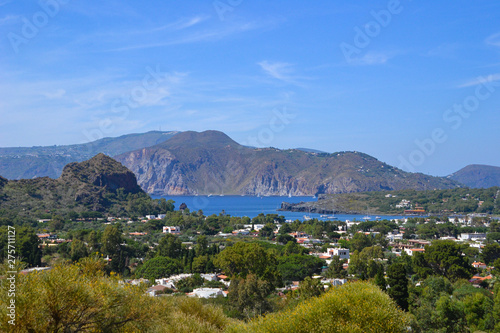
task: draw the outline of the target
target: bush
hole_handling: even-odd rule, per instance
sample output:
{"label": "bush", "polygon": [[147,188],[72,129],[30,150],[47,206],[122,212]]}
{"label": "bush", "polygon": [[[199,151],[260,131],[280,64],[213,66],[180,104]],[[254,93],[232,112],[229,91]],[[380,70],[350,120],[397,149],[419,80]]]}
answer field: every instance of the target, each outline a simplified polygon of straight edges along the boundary
{"label": "bush", "polygon": [[377,287],[369,283],[363,282],[356,282],[333,288],[322,296],[308,300],[300,304],[296,308],[262,317],[256,318],[247,324],[239,323],[229,327],[227,332],[284,332],[288,333],[303,332],[330,332],[361,333],[372,332],[376,333],[391,332],[406,332],[409,325],[409,318],[403,311],[399,310],[393,301]]}

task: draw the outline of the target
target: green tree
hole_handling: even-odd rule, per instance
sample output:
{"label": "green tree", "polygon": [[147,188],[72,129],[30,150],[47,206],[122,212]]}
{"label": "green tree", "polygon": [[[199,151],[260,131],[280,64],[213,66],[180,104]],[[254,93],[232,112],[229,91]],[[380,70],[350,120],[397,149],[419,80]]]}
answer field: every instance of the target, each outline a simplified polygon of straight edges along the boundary
{"label": "green tree", "polygon": [[408,280],[406,275],[406,271],[404,265],[396,263],[389,266],[387,270],[387,283],[389,286],[387,292],[392,299],[396,302],[401,309],[407,311],[408,309],[408,299],[409,295],[408,290]]}
{"label": "green tree", "polygon": [[169,257],[157,256],[147,261],[140,267],[136,270],[135,275],[139,277],[144,277],[152,281],[156,279],[162,278],[181,273],[182,271],[182,265],[176,260]]}
{"label": "green tree", "polygon": [[40,241],[33,228],[24,226],[16,228],[16,251],[18,256],[23,262],[27,263],[30,267],[39,266],[41,265],[42,250],[39,247]]}
{"label": "green tree", "polygon": [[330,278],[344,278],[347,276],[347,272],[343,267],[343,266],[346,261],[342,259],[341,260],[339,256],[333,256],[332,259],[331,263],[329,264],[328,268],[325,273],[325,277]]}
{"label": "green tree", "polygon": [[324,287],[320,280],[321,279],[313,279],[309,277],[306,277],[300,284],[300,285],[297,291],[298,294],[301,299],[308,299],[308,298],[320,296],[324,291]]}
{"label": "green tree", "polygon": [[309,255],[291,254],[293,255],[280,257],[278,260],[278,270],[280,273],[283,281],[300,281],[307,277],[312,275],[316,273],[320,273],[322,268],[325,264],[325,261],[317,257]]}
{"label": "green tree", "polygon": [[461,246],[452,241],[447,241],[437,240],[432,243],[432,245],[425,247],[425,251],[423,255],[415,256],[414,267],[421,278],[425,278],[428,274],[434,274],[444,276],[451,280],[455,280],[463,278],[467,279],[470,278],[475,270],[468,262],[466,258],[462,254]]}
{"label": "green tree", "polygon": [[74,239],[71,244],[71,250],[70,252],[71,260],[76,262],[77,261],[88,256],[88,252],[87,247],[83,241],[76,239]]}
{"label": "green tree", "polygon": [[353,251],[357,251],[355,250],[362,251],[364,248],[372,246],[373,242],[373,240],[370,236],[366,235],[363,233],[355,233],[351,240],[350,241],[350,250]]}
{"label": "green tree", "polygon": [[252,318],[256,316],[260,316],[272,309],[271,305],[267,298],[273,289],[269,282],[258,278],[255,274],[248,274],[245,279],[236,279],[232,280],[229,290],[228,298],[229,304],[246,318]]}
{"label": "green tree", "polygon": [[380,269],[375,277],[374,282],[374,284],[378,286],[382,291],[386,291],[387,286],[387,282],[384,276],[384,274],[383,269]]}
{"label": "green tree", "polygon": [[482,260],[488,265],[492,265],[494,261],[500,258],[500,245],[497,243],[491,243],[485,245],[480,255]]}
{"label": "green tree", "polygon": [[273,286],[281,285],[281,278],[277,270],[277,258],[275,254],[267,250],[258,244],[254,243],[237,242],[232,246],[226,248],[215,257],[214,265],[219,268],[232,277],[246,278],[247,274],[254,274],[260,279],[268,281]]}
{"label": "green tree", "polygon": [[156,255],[161,256],[168,257],[176,259],[182,256],[182,243],[178,237],[171,234],[167,234],[159,240],[159,244],[156,250]]}

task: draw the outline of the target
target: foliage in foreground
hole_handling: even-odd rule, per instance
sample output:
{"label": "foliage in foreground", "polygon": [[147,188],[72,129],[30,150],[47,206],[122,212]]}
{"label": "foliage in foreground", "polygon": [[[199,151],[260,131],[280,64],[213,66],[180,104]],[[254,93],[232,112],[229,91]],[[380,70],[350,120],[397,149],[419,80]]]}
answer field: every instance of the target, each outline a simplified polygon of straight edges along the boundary
{"label": "foliage in foreground", "polygon": [[65,264],[56,266],[50,270],[16,276],[16,326],[8,324],[7,305],[10,300],[7,296],[8,284],[3,280],[0,292],[0,331],[5,332],[182,332],[382,332],[403,332],[408,325],[407,315],[398,309],[388,296],[371,284],[363,282],[350,284],[335,288],[322,296],[306,300],[295,308],[256,319],[248,323],[233,320],[226,317],[220,308],[212,305],[205,305],[198,299],[183,297],[149,297],[144,294],[144,288],[135,287],[121,284],[116,276],[106,276],[102,264],[99,260],[88,258],[77,264]]}
{"label": "foliage in foreground", "polygon": [[222,309],[208,305],[204,305],[197,299],[182,297],[164,297],[154,298],[144,295],[144,289],[121,284],[116,276],[109,277],[104,274],[102,265],[98,260],[86,259],[76,265],[59,265],[48,271],[36,272],[25,275],[18,275],[16,283],[16,316],[15,326],[8,324],[7,305],[10,300],[7,296],[8,284],[3,281],[0,299],[0,331],[5,332],[169,332],[221,332],[231,320],[223,315]]}
{"label": "foliage in foreground", "polygon": [[320,297],[310,299],[300,304],[296,308],[262,317],[257,318],[247,324],[240,323],[228,328],[228,332],[308,332],[343,332],[347,333],[366,332],[406,332],[409,325],[409,319],[403,311],[399,310],[392,300],[377,287],[367,282],[358,282],[332,288],[333,289]]}

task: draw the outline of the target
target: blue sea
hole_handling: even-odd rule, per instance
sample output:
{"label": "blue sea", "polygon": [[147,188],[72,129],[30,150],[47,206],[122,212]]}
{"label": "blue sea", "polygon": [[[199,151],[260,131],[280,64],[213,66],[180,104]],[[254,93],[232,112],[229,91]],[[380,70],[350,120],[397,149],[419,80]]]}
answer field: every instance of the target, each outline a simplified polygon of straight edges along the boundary
{"label": "blue sea", "polygon": [[[256,216],[260,213],[269,214],[277,214],[282,215],[288,220],[304,220],[305,216],[322,220],[328,220],[328,218],[323,217],[319,214],[311,213],[298,212],[278,211],[283,201],[291,203],[298,203],[304,201],[314,201],[318,200],[309,196],[292,197],[276,196],[264,196],[262,197],[248,196],[162,196],[167,200],[172,199],[175,203],[176,210],[181,203],[185,203],[190,211],[197,211],[201,209],[206,216],[217,214],[224,212],[229,215],[241,217],[246,216],[252,218]],[[361,221],[368,216],[370,220],[383,219],[393,219],[404,218],[403,216],[367,215],[335,214],[336,219],[340,221],[351,220],[349,221],[357,220]],[[162,198],[157,195],[152,198]]]}

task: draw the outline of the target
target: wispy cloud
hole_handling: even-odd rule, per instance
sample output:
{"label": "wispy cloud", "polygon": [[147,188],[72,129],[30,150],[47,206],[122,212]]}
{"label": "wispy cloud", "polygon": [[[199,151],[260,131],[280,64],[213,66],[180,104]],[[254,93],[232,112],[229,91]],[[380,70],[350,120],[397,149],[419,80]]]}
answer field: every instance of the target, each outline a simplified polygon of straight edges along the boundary
{"label": "wispy cloud", "polygon": [[270,62],[266,60],[257,63],[267,74],[276,79],[287,82],[292,82],[293,80],[291,75],[293,71],[291,64],[282,62]]}
{"label": "wispy cloud", "polygon": [[[125,46],[117,48],[105,50],[105,52],[111,52],[132,50],[152,48],[168,46],[201,42],[207,42],[220,40],[233,35],[261,28],[262,26],[257,23],[245,23],[237,25],[227,26],[223,28],[218,28],[208,29],[191,32],[187,34],[174,36],[170,35],[166,38],[155,38],[160,41]],[[195,25],[203,20],[203,18],[193,18],[190,22],[186,22],[182,25],[180,22],[176,29],[177,30],[182,30],[190,26]]]}
{"label": "wispy cloud", "polygon": [[500,47],[500,32],[489,36],[489,37],[486,38],[485,42],[486,44]]}
{"label": "wispy cloud", "polygon": [[460,47],[458,43],[447,43],[440,45],[430,50],[425,54],[430,57],[449,58],[453,58],[456,56],[456,52]]}
{"label": "wispy cloud", "polygon": [[496,73],[486,76],[481,76],[481,77],[470,80],[458,86],[458,88],[463,88],[468,87],[475,86],[486,83],[500,81],[500,73]]}
{"label": "wispy cloud", "polygon": [[[18,20],[20,17],[16,15],[8,15],[1,18],[0,19],[0,26],[9,24],[14,22]],[[0,5],[1,7],[1,3]]]}
{"label": "wispy cloud", "polygon": [[205,16],[200,15],[188,18],[183,18],[171,23],[150,29],[136,32],[137,33],[149,33],[168,30],[167,31],[181,30],[189,28],[209,19],[209,16],[203,15]]}
{"label": "wispy cloud", "polygon": [[359,65],[363,66],[370,65],[381,65],[387,63],[387,61],[393,57],[394,57],[394,54],[382,52],[369,52],[367,53],[361,57],[353,59],[350,63],[352,65]]}

